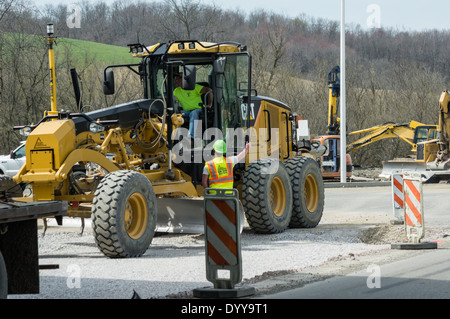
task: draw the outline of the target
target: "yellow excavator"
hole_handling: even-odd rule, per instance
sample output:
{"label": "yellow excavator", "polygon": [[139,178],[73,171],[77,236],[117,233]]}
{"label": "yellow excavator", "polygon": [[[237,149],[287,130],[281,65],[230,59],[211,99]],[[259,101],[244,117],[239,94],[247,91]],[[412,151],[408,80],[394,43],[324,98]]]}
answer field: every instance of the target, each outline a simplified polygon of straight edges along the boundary
{"label": "yellow excavator", "polygon": [[[349,132],[348,136],[364,135],[362,137],[346,145],[347,178],[352,175],[352,160],[349,153],[372,143],[382,140],[392,138],[397,138],[405,142],[411,146],[411,151],[414,155],[414,158],[404,159],[398,159],[384,162],[383,168],[382,177],[389,177],[393,169],[424,169],[424,164],[422,160],[416,160],[417,148],[422,152],[423,146],[431,141],[436,141],[440,134],[439,125],[430,125],[414,121],[407,123],[387,123],[360,130]],[[322,174],[324,178],[338,178],[340,175],[340,120],[337,114],[340,93],[339,66],[335,66],[328,75],[329,98],[327,134],[317,137],[312,140],[327,148],[322,157]],[[430,172],[425,175],[426,176],[435,174]],[[433,158],[425,155],[421,157]]]}
{"label": "yellow excavator", "polygon": [[398,158],[388,161],[383,162],[383,170],[380,176],[390,177],[394,170],[401,171],[407,171],[420,173],[423,181],[434,182],[441,180],[446,180],[450,179],[450,157],[449,159],[450,123],[449,111],[450,105],[450,96],[448,91],[443,91],[439,99],[439,121],[435,130],[431,125],[429,130],[423,129],[416,132],[416,149],[415,156],[411,158]]}
{"label": "yellow excavator", "polygon": [[[329,90],[328,109],[328,117],[327,134],[325,135],[318,136],[312,139],[312,144],[317,149],[321,147],[325,149],[322,153],[320,164],[323,178],[328,179],[334,179],[339,178],[340,174],[340,119],[337,115],[338,106],[340,94],[340,81],[339,76],[340,70],[340,66],[336,66],[328,73],[328,86]],[[352,176],[352,160],[350,154],[346,153],[346,177],[349,178]]]}
{"label": "yellow excavator", "polygon": [[[297,143],[295,115],[289,106],[279,101],[258,95],[251,82],[252,60],[246,46],[234,42],[210,43],[193,40],[162,43],[148,46],[138,43],[129,45],[130,51],[139,61],[134,64],[106,66],[103,73],[103,90],[106,95],[115,94],[115,70],[133,72],[142,85],[142,99],[85,113],[79,110],[75,112],[59,111],[56,106],[56,87],[54,74],[53,29],[48,29],[52,91],[51,108],[37,124],[14,127],[28,134],[26,142],[26,162],[14,178],[16,182],[31,185],[33,191],[32,196],[21,199],[31,201],[60,200],[68,202],[68,217],[92,218],[92,227],[97,246],[104,255],[115,258],[140,256],[147,250],[156,232],[202,233],[204,229],[204,209],[202,177],[205,162],[213,158],[212,147],[216,140],[223,139],[227,141],[227,156],[238,154],[249,140],[251,147],[244,161],[234,166],[234,188],[238,189],[242,208],[238,213],[240,219],[246,218],[251,229],[258,233],[279,233],[290,227],[315,227],[320,222],[324,205],[324,188],[319,166]],[[187,125],[173,94],[175,87],[174,75],[182,73],[182,89],[191,90],[197,84],[210,87],[213,95],[213,104],[211,109],[202,107],[199,126],[201,142],[194,146],[186,137]],[[75,93],[79,87],[74,80]],[[82,104],[77,98],[76,105]]]}
{"label": "yellow excavator", "polygon": [[373,127],[349,133],[350,136],[365,134],[363,137],[351,143],[347,144],[347,152],[353,151],[367,145],[384,139],[393,138],[398,138],[411,146],[411,152],[416,153],[418,143],[430,140],[435,139],[437,135],[437,125],[428,125],[420,123],[416,121],[412,121],[408,123],[388,123],[381,125],[373,126]]}

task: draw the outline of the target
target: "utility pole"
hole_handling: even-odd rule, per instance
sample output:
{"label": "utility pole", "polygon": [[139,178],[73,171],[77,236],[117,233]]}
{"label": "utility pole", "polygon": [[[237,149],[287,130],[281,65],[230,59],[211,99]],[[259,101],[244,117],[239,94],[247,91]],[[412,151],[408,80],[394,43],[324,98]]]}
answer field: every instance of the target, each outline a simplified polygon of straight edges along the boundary
{"label": "utility pole", "polygon": [[340,179],[341,183],[346,183],[346,81],[345,72],[346,68],[345,63],[345,0],[341,0],[341,14],[340,37],[340,80],[341,84],[340,89]]}

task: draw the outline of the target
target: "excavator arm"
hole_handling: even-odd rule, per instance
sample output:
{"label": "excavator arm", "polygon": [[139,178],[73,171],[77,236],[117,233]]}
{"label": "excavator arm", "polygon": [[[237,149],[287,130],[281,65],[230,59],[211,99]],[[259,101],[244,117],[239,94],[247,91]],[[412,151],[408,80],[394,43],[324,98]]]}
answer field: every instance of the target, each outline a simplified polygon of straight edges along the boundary
{"label": "excavator arm", "polygon": [[416,152],[417,139],[423,139],[423,137],[415,131],[421,128],[426,128],[423,133],[427,134],[428,139],[428,130],[435,130],[436,126],[426,125],[412,120],[411,122],[398,124],[399,123],[388,123],[361,130],[351,132],[349,135],[352,136],[362,134],[367,134],[357,140],[347,145],[347,152],[353,151],[359,148],[380,140],[391,138],[398,138],[412,146],[412,152]]}
{"label": "excavator arm", "polygon": [[340,70],[339,66],[335,66],[328,74],[329,99],[328,112],[328,130],[327,135],[340,135],[340,120],[337,116],[337,105],[340,94],[340,83],[339,74]]}

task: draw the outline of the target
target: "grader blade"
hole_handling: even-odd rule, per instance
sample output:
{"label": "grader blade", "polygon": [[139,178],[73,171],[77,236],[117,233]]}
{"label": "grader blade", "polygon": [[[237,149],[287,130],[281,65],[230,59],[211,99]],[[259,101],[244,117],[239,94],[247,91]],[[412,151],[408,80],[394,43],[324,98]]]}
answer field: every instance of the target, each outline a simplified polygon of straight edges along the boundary
{"label": "grader blade", "polygon": [[203,211],[204,201],[201,199],[193,199],[161,198],[157,198],[157,207],[158,211],[157,216],[157,225],[156,232],[181,233],[197,233],[199,234],[204,232],[204,222]]}
{"label": "grader blade", "polygon": [[[156,232],[178,233],[197,234],[204,234],[204,201],[202,197],[200,198],[157,198],[157,207],[158,211],[157,216],[157,223]],[[238,213],[240,221],[240,227],[241,233],[243,228],[245,220],[244,210],[242,205],[240,202],[240,210]]]}

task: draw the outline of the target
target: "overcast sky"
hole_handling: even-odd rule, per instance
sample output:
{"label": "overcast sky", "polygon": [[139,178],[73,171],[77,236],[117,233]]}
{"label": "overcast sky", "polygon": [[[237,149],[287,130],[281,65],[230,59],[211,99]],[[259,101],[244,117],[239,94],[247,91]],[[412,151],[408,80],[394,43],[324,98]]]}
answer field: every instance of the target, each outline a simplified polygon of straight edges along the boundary
{"label": "overcast sky", "polygon": [[[386,28],[393,28],[406,31],[419,31],[429,29],[434,29],[443,30],[450,29],[449,8],[449,0],[345,0],[346,16],[346,23],[357,24],[364,28],[380,26]],[[222,9],[239,10],[247,13],[260,8],[285,15],[291,17],[295,17],[304,14],[318,18],[323,18],[340,21],[340,12],[341,0],[225,0],[198,0],[206,4],[215,4]],[[76,0],[40,0],[35,3],[69,4],[79,2]],[[103,0],[107,3],[111,3],[115,0]],[[156,0],[141,0],[151,2]]]}
{"label": "overcast sky", "polygon": [[[449,0],[345,0],[346,23],[360,24],[362,28],[373,27],[377,23],[383,27],[391,27],[403,30],[444,29],[450,29],[450,19],[448,18],[449,8]],[[250,11],[256,8],[262,8],[290,16],[296,16],[303,13],[315,17],[319,17],[334,20],[340,20],[340,16],[341,0],[315,0],[311,1],[297,0],[214,0],[219,7],[226,8],[240,8],[245,11]],[[378,20],[374,22],[374,18]]]}

